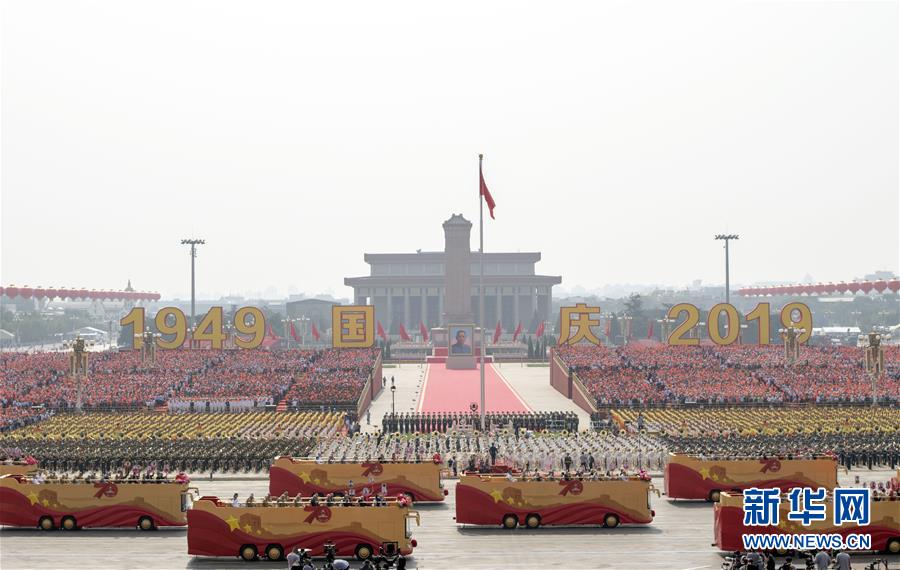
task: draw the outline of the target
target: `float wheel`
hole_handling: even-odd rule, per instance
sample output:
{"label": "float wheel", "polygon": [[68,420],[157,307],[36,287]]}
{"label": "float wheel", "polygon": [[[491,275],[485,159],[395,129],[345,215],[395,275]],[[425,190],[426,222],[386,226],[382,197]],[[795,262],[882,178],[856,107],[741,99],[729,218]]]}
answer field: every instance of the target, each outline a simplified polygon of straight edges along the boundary
{"label": "float wheel", "polygon": [[895,537],[887,540],[885,551],[891,554],[900,554],[900,538]]}
{"label": "float wheel", "polygon": [[138,527],[142,530],[147,531],[152,530],[156,527],[151,517],[147,516],[141,516],[138,521]]}
{"label": "float wheel", "polygon": [[62,518],[61,523],[61,528],[64,530],[69,531],[77,529],[76,519],[72,515],[67,515]]}
{"label": "float wheel", "polygon": [[54,530],[55,526],[52,517],[46,516],[42,516],[38,522],[38,527],[43,530],[47,531]]}
{"label": "float wheel", "polygon": [[515,529],[518,525],[518,517],[512,514],[508,514],[503,517],[502,522],[502,526],[507,529]]}
{"label": "float wheel", "polygon": [[616,528],[620,523],[619,517],[615,514],[609,513],[604,518],[604,526],[608,528]]}
{"label": "float wheel", "polygon": [[721,495],[721,491],[716,489],[709,492],[708,500],[711,502],[719,502]]}
{"label": "float wheel", "polygon": [[526,527],[532,529],[540,527],[541,521],[540,516],[532,513],[526,516],[525,523]]}
{"label": "float wheel", "polygon": [[373,550],[371,546],[367,544],[360,544],[356,547],[355,552],[356,558],[361,561],[369,559],[373,555]]}
{"label": "float wheel", "polygon": [[239,555],[244,561],[252,561],[257,559],[258,552],[256,547],[253,545],[244,545],[240,548]]}
{"label": "float wheel", "polygon": [[282,546],[277,544],[271,544],[266,547],[266,556],[268,560],[276,561],[280,561],[284,556],[284,551]]}

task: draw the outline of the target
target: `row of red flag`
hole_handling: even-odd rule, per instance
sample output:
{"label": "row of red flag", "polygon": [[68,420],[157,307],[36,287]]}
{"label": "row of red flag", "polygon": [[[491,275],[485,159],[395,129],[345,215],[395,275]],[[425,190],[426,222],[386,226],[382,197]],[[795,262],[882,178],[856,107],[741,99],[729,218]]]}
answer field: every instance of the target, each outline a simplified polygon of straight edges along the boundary
{"label": "row of red flag", "polygon": [[[401,340],[410,342],[411,338],[402,322],[399,326],[399,333]],[[429,338],[428,330],[424,323],[420,321],[419,330],[424,342],[428,342]],[[500,321],[498,321],[494,333],[493,342],[496,344],[499,340],[502,333],[502,329]],[[290,335],[294,341],[300,342],[301,339],[297,332],[293,322],[290,322]],[[385,340],[387,335],[380,321],[377,321],[376,327],[376,331],[379,337]],[[513,334],[513,342],[515,342],[523,330],[523,326],[520,321]],[[317,342],[320,338],[320,334],[314,322],[311,327],[311,333]],[[534,335],[539,337],[543,335],[544,331],[544,323],[542,320],[536,329]],[[267,336],[273,339],[278,338],[270,322],[267,329]]]}
{"label": "row of red flag", "polygon": [[[402,322],[399,326],[399,334],[402,341],[410,341],[411,337]],[[424,342],[428,342],[429,338],[427,327],[420,320],[419,331]],[[502,334],[502,327],[500,321],[498,321],[494,333],[493,341],[496,345]],[[387,335],[380,321],[377,321],[376,330],[379,337],[386,341]],[[523,330],[523,324],[519,322],[513,334],[513,342],[515,342]],[[544,330],[544,323],[542,320],[537,327],[534,334],[536,336],[543,336]]]}

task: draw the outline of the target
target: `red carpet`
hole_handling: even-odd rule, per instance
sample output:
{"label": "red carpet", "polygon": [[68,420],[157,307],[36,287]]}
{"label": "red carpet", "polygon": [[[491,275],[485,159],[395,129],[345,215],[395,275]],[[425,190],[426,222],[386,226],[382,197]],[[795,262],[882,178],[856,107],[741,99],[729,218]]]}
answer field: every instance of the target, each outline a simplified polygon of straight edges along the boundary
{"label": "red carpet", "polygon": [[[446,412],[469,411],[471,403],[480,403],[480,373],[478,369],[470,370],[457,370],[447,369],[444,364],[429,364],[426,373],[425,382],[418,406],[418,412]],[[491,364],[485,367],[485,398],[487,411],[527,412],[531,409],[520,398],[509,385],[494,369]]]}

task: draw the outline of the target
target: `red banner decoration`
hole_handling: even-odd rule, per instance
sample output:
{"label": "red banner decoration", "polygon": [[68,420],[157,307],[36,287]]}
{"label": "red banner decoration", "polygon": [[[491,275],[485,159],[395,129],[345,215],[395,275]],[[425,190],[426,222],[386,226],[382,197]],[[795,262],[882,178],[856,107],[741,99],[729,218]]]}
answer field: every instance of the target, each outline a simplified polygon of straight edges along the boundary
{"label": "red banner decoration", "polygon": [[320,334],[315,324],[316,323],[312,323],[311,332],[312,336],[314,337],[317,342],[320,338]]}
{"label": "red banner decoration", "polygon": [[410,341],[411,339],[405,328],[402,322],[399,326],[399,332],[401,340],[406,341]]}
{"label": "red banner decoration", "polygon": [[384,329],[380,321],[377,321],[376,324],[377,334],[382,340],[386,340],[386,334]]}
{"label": "red banner decoration", "polygon": [[574,480],[567,481],[563,480],[558,483],[563,487],[559,494],[560,495],[564,496],[570,493],[575,496],[580,495],[584,489],[582,481]]}
{"label": "red banner decoration", "polygon": [[502,332],[501,322],[498,320],[494,333],[493,340],[493,344],[497,344],[501,336]]}
{"label": "red banner decoration", "polygon": [[326,506],[319,506],[307,505],[303,511],[311,513],[304,519],[304,523],[311,524],[315,521],[326,523],[331,519],[332,514],[330,509]]}
{"label": "red banner decoration", "polygon": [[427,329],[422,321],[420,321],[420,332],[422,336],[423,340],[423,342],[428,342],[429,339]]}
{"label": "red banner decoration", "polygon": [[539,337],[543,336],[544,332],[544,321],[541,321],[537,328],[535,332],[535,336]]}
{"label": "red banner decoration", "polygon": [[520,320],[514,332],[513,338],[513,342],[515,342],[522,331],[522,324]]}
{"label": "red banner decoration", "polygon": [[100,498],[103,496],[110,498],[114,497],[118,494],[118,489],[116,484],[109,482],[103,482],[99,483],[95,483],[93,487],[98,489],[94,496],[96,498]]}
{"label": "red banner decoration", "polygon": [[379,463],[361,463],[364,470],[362,474],[363,477],[368,477],[370,474],[375,476],[383,474],[383,466]]}

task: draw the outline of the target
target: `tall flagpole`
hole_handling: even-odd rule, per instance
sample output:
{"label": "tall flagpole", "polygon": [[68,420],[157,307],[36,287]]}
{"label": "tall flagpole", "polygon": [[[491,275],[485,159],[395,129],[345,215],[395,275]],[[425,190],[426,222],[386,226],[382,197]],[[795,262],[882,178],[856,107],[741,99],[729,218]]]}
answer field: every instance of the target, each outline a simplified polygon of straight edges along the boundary
{"label": "tall flagpole", "polygon": [[482,433],[486,431],[485,418],[485,348],[486,341],[485,336],[485,322],[484,318],[485,314],[484,291],[483,277],[484,273],[484,250],[483,227],[483,211],[484,199],[482,195],[481,186],[483,177],[482,168],[483,154],[479,154],[479,181],[478,185],[479,205],[479,317],[481,332],[480,385],[480,409],[481,429]]}

